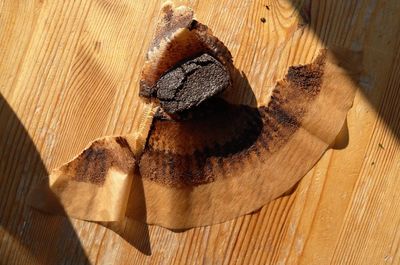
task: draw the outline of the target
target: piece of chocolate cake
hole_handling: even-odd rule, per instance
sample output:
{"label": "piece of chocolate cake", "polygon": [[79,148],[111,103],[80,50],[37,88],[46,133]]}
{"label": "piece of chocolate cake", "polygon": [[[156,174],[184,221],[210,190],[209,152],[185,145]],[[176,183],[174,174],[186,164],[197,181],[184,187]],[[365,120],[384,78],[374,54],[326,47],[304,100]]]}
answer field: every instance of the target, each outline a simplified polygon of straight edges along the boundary
{"label": "piece of chocolate cake", "polygon": [[160,104],[164,111],[170,114],[175,114],[197,106],[207,99],[218,94],[231,85],[231,81],[229,73],[221,63],[209,54],[205,53],[199,56],[179,64],[175,67],[164,74],[157,82],[153,94],[160,102]]}

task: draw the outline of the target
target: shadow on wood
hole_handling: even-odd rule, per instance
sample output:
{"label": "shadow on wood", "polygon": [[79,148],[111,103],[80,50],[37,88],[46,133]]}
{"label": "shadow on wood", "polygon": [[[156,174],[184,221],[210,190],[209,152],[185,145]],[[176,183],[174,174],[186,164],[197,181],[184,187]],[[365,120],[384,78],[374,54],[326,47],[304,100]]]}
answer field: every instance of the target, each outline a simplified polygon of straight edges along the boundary
{"label": "shadow on wood", "polygon": [[[400,54],[397,52],[400,48],[400,43],[395,43],[391,41],[397,33],[385,28],[378,24],[372,18],[371,14],[365,14],[364,28],[375,27],[379,27],[380,34],[376,34],[367,36],[364,31],[353,34],[358,38],[352,39],[347,38],[351,29],[350,23],[356,22],[341,21],[342,28],[332,28],[331,24],[327,23],[328,20],[335,20],[334,15],[339,13],[348,8],[345,12],[353,13],[358,12],[371,12],[368,10],[373,10],[372,6],[364,8],[349,1],[345,2],[346,7],[343,7],[343,1],[323,1],[317,5],[312,4],[312,0],[289,0],[293,7],[301,18],[299,23],[299,27],[308,27],[318,38],[326,46],[334,45],[342,47],[349,47],[355,51],[362,51],[364,54],[361,64],[367,68],[379,61],[383,68],[387,65],[391,65],[391,69],[387,69],[386,73],[382,68],[382,73],[378,73],[373,76],[367,71],[371,69],[364,69],[359,81],[352,79],[363,95],[375,109],[379,116],[391,130],[391,131],[396,138],[400,139],[400,117],[399,112],[400,94],[397,86],[393,84],[389,77],[395,76],[397,64],[387,63],[399,58]],[[318,12],[323,8],[331,11],[323,21],[317,20]],[[382,83],[376,78],[383,74],[389,74],[387,78],[381,78]],[[394,5],[398,0],[391,0],[386,3],[387,6]],[[327,34],[327,31],[333,31],[334,33]],[[341,60],[339,55],[335,59]],[[340,149],[344,148],[341,142]],[[352,20],[352,15],[347,18]],[[343,141],[340,137],[336,140]]]}
{"label": "shadow on wood", "polygon": [[[40,264],[90,264],[81,244],[78,236],[69,220],[65,217],[45,215],[32,209],[26,205],[26,198],[32,184],[36,183],[40,178],[47,177],[48,173],[39,153],[29,134],[4,97],[0,93],[0,192],[1,196],[0,205],[0,228],[6,232],[0,247],[6,255],[0,257],[0,264],[10,264],[11,261],[20,264],[19,258],[24,258],[19,253],[23,251],[27,252],[28,256],[32,257],[32,261],[36,260]],[[51,255],[45,254],[54,251],[65,253],[62,255]],[[34,244],[31,242],[40,242]]]}
{"label": "shadow on wood", "polygon": [[232,95],[225,94],[232,103],[247,105],[251,107],[256,108],[257,106],[257,100],[254,91],[251,87],[248,79],[245,73],[235,67],[234,70],[232,78],[233,87],[232,91]]}
{"label": "shadow on wood", "polygon": [[347,121],[347,119],[346,119],[342,127],[342,128],[336,138],[334,144],[333,142],[331,148],[336,149],[334,150],[339,150],[343,149],[347,147],[349,143],[349,131]]}

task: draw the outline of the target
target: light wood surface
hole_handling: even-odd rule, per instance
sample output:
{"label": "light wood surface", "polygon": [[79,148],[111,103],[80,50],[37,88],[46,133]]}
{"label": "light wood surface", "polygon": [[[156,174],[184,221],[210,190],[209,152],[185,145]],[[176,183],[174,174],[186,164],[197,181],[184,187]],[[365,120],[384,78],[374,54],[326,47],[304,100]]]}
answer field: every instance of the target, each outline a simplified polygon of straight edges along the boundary
{"label": "light wood surface", "polygon": [[[48,1],[0,0],[0,264],[333,264],[400,264],[400,88],[400,2],[396,0],[323,0],[207,1],[175,1],[193,7],[199,20],[208,25],[232,52],[235,64],[247,77],[259,104],[265,102],[269,95],[261,95],[261,88],[273,86],[291,64],[310,62],[321,45],[336,45],[364,51],[363,72],[353,107],[349,113],[346,128],[333,146],[293,190],[254,213],[221,224],[184,231],[172,231],[156,226],[148,226],[134,222],[128,224],[125,231],[128,241],[101,225],[42,214],[25,207],[26,195],[31,185],[53,168],[72,158],[92,140],[104,135],[129,133],[138,126],[142,105],[138,100],[138,81],[146,50],[151,39],[161,1],[106,0]],[[285,46],[295,34],[299,41]]]}

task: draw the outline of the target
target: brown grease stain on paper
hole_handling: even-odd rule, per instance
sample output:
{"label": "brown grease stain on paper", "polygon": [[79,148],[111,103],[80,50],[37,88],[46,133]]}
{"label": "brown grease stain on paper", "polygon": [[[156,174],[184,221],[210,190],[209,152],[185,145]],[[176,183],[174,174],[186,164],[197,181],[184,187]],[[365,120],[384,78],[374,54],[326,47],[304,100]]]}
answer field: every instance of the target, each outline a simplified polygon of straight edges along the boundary
{"label": "brown grease stain on paper", "polygon": [[235,167],[252,159],[261,159],[267,152],[272,153],[280,148],[300,126],[308,104],[317,96],[321,86],[326,54],[326,50],[311,64],[307,65],[290,67],[288,73],[283,81],[279,82],[267,107],[253,108],[241,105],[237,106],[227,103],[222,100],[214,100],[207,106],[208,112],[205,116],[182,121],[155,119],[148,140],[146,148],[140,160],[139,168],[142,177],[169,186],[180,187],[204,184],[211,182],[220,177],[224,177],[224,171],[229,167]]}
{"label": "brown grease stain on paper", "polygon": [[97,185],[102,185],[105,183],[107,174],[111,167],[123,173],[128,173],[133,169],[136,160],[127,141],[122,137],[117,137],[110,141],[103,139],[94,142],[86,149],[74,160],[62,167],[61,171],[73,173],[72,180],[80,182],[88,182]]}

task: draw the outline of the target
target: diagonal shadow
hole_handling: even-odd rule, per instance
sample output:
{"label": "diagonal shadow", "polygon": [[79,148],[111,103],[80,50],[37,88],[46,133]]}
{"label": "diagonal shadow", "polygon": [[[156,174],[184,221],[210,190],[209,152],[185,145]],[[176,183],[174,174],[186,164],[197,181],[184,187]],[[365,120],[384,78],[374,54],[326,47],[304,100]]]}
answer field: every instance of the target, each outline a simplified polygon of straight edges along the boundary
{"label": "diagonal shadow", "polygon": [[29,134],[11,107],[0,92],[0,264],[20,264],[24,263],[55,264],[90,264],[78,236],[69,220],[65,217],[46,215],[32,209],[25,204],[26,197],[31,186],[41,178],[46,177],[48,173],[39,153],[34,144]]}
{"label": "diagonal shadow", "polygon": [[[334,45],[362,51],[364,55],[362,65],[366,65],[365,61],[372,62],[388,62],[387,69],[392,78],[400,62],[399,58],[400,40],[397,36],[400,31],[400,20],[395,12],[388,12],[392,9],[400,9],[398,0],[391,0],[385,1],[384,5],[381,5],[378,12],[387,14],[379,20],[375,21],[373,18],[377,11],[378,7],[377,1],[369,1],[349,0],[338,1],[322,0],[318,1],[312,0],[288,0],[301,18],[300,27],[304,26],[309,28],[325,46],[329,46]],[[356,84],[360,91],[373,107],[384,122],[390,129],[393,135],[400,140],[400,95],[398,87],[391,84],[389,78],[383,81],[387,83],[377,83],[377,76],[372,76],[373,73],[368,73],[366,68],[363,72],[359,80],[351,80]],[[355,34],[350,38],[356,18],[362,18],[363,31]],[[390,22],[396,19],[398,21],[397,28],[386,28],[385,21]],[[273,6],[263,6],[268,12],[272,11]],[[363,3],[367,4],[368,8],[360,8]],[[340,62],[340,55],[335,58]],[[321,13],[325,15],[321,20]],[[342,13],[346,12],[347,16]]]}

